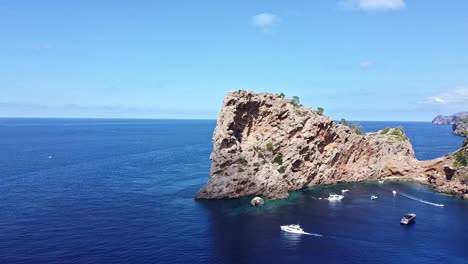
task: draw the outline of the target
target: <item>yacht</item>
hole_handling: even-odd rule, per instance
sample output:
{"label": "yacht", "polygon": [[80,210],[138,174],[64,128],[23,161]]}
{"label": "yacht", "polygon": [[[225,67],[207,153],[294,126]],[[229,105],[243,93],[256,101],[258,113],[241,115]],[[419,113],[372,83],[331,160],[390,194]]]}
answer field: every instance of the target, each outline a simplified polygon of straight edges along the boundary
{"label": "yacht", "polygon": [[291,225],[287,225],[281,226],[281,230],[286,232],[300,234],[306,234],[300,226],[299,224],[295,225],[295,224]]}
{"label": "yacht", "polygon": [[369,198],[372,200],[376,200],[378,197],[374,195],[373,195]]}
{"label": "yacht", "polygon": [[343,199],[344,197],[343,195],[339,195],[335,193],[329,193],[329,197],[327,199],[330,201],[338,201]]}
{"label": "yacht", "polygon": [[410,214],[408,214],[404,215],[400,222],[400,224],[404,224],[407,225],[412,223],[416,220],[414,220],[416,216],[416,214],[412,213]]}

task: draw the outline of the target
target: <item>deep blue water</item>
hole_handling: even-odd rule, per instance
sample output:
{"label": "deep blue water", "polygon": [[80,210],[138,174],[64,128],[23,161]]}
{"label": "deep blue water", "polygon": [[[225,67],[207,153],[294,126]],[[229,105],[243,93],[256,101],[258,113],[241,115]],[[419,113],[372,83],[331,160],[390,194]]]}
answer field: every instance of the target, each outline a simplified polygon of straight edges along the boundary
{"label": "deep blue water", "polygon": [[[211,139],[216,121],[132,120],[41,119],[0,119],[0,263],[309,263],[467,263],[468,255],[468,202],[448,196],[435,193],[424,187],[410,184],[386,183],[382,185],[370,183],[340,185],[312,188],[291,194],[290,200],[268,201],[261,209],[248,206],[249,199],[214,201],[195,201],[192,196],[207,181],[210,163]],[[451,135],[450,126],[434,126],[429,123],[362,122],[367,130],[376,130],[388,126],[403,125],[413,144],[419,159],[431,159],[457,149],[463,140]],[[300,222],[306,231],[323,235],[322,237],[289,235],[280,231],[279,225]],[[339,191],[345,188],[350,190],[343,201],[334,204],[317,198],[326,196],[329,191]],[[406,212],[416,212],[418,221],[412,226],[399,226],[399,219]],[[432,202],[445,204],[445,207],[437,207],[399,195],[392,197],[393,188],[400,193]],[[375,201],[368,200],[371,193],[380,197]]]}

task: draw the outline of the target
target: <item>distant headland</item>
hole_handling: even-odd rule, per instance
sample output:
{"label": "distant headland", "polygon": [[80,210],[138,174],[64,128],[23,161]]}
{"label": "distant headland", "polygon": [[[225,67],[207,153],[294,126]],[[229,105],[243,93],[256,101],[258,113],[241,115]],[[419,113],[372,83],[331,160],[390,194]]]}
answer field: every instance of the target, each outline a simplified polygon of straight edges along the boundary
{"label": "distant headland", "polygon": [[195,196],[200,199],[236,198],[251,195],[260,195],[273,199],[288,198],[288,192],[317,185],[375,180],[408,180],[430,185],[437,191],[444,192],[468,199],[468,169],[467,165],[468,147],[465,140],[465,145],[456,152],[434,160],[424,161],[417,160],[410,142],[402,128],[387,128],[379,131],[364,134],[359,126],[350,124],[345,120],[337,122],[325,116],[322,108],[313,109],[301,106],[298,96],[288,100],[284,94],[255,93],[248,91],[237,91],[226,94],[213,137],[213,151],[210,157],[212,162],[209,181]]}
{"label": "distant headland", "polygon": [[432,124],[439,125],[452,125],[453,134],[461,136],[468,137],[468,112],[461,112],[453,115],[447,116],[440,115],[436,117],[432,120]]}

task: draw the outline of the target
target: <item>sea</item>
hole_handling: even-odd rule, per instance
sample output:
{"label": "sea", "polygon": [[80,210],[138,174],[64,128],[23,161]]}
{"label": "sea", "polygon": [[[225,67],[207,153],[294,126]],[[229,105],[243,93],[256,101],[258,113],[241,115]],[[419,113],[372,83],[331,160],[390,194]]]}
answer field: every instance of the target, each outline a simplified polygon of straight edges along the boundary
{"label": "sea", "polygon": [[[464,263],[468,263],[468,201],[435,192],[425,186],[409,183],[386,182],[382,184],[371,182],[314,187],[291,193],[289,199],[277,201],[266,200],[264,207],[249,207],[250,197],[228,200],[195,200],[194,195],[209,179],[211,141],[216,120],[69,119],[23,119],[5,118],[0,120],[0,263],[210,263]],[[461,146],[462,139],[452,135],[450,126],[436,126],[429,123],[407,122],[361,122],[366,131],[373,131],[387,127],[403,126],[414,147],[418,160],[432,159],[454,151]],[[299,224],[311,235],[298,235],[282,232],[279,225]],[[348,189],[342,202],[332,202],[319,198],[327,197],[329,192],[341,193],[342,189]],[[407,213],[417,213],[416,222],[408,226],[399,225],[400,218]],[[371,195],[379,196],[377,200],[369,200]]]}

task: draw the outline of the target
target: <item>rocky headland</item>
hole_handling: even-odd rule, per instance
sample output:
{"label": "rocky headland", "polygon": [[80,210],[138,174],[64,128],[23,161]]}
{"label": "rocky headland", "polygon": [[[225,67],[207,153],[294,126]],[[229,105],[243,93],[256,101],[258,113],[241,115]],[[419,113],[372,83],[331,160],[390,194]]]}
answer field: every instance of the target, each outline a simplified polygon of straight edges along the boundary
{"label": "rocky headland", "polygon": [[434,118],[432,122],[432,124],[439,125],[452,125],[452,130],[454,135],[465,136],[463,137],[468,137],[468,112],[462,112],[449,116],[444,116],[440,115]]}
{"label": "rocky headland", "polygon": [[437,125],[452,125],[456,123],[457,123],[458,120],[464,119],[468,119],[468,112],[462,112],[447,116],[441,115],[436,116],[432,121],[432,124]]}
{"label": "rocky headland", "polygon": [[[339,123],[310,108],[305,108],[296,101],[287,99],[280,95],[242,91],[237,91],[226,94],[213,137],[213,151],[210,157],[211,161],[210,177],[208,182],[195,196],[200,199],[236,198],[251,195],[258,195],[273,199],[288,198],[288,192],[316,185],[386,179],[395,180],[409,180],[431,185],[438,191],[450,193],[468,199],[468,190],[466,179],[468,172],[466,164],[457,162],[456,152],[432,161],[418,161],[415,157],[412,145],[401,128],[387,128],[380,131],[364,134],[359,130],[345,122]],[[467,155],[466,147],[460,150]]]}

